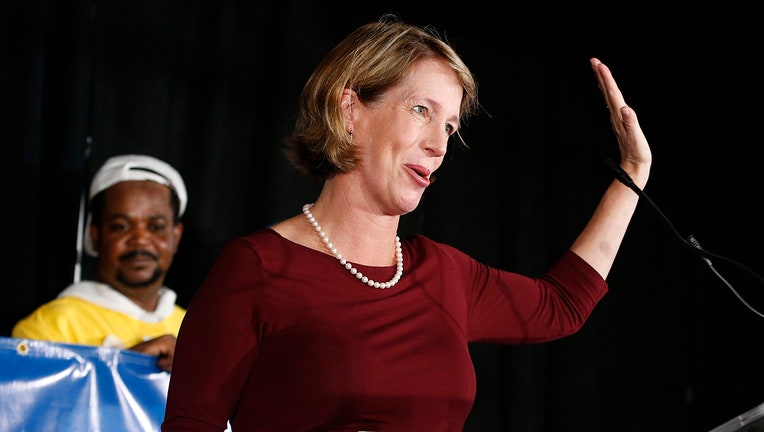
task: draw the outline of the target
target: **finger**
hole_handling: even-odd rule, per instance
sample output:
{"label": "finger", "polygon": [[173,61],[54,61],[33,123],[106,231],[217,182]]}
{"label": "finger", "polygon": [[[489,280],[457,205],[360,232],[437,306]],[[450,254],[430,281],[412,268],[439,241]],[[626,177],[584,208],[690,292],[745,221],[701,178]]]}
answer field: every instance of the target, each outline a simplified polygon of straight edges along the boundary
{"label": "finger", "polygon": [[171,371],[173,361],[172,357],[168,357],[160,356],[157,360],[157,367],[162,370],[167,371]]}
{"label": "finger", "polygon": [[604,95],[607,106],[611,108],[611,112],[619,112],[621,108],[627,105],[623,96],[609,68],[603,63],[596,59],[596,64],[593,64],[596,68],[600,88]]}
{"label": "finger", "polygon": [[604,85],[601,74],[599,70],[599,65],[602,64],[600,60],[596,58],[590,58],[590,63],[593,71],[597,80],[597,86],[603,95],[605,94]]}

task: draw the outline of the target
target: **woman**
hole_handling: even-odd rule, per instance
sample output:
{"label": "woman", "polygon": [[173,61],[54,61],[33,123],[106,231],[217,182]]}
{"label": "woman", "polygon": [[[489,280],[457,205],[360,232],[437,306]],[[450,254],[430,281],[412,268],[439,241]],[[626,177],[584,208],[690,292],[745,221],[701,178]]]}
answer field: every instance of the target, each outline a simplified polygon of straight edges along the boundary
{"label": "woman", "polygon": [[[607,290],[606,279],[639,197],[617,180],[609,186],[589,223],[570,247],[542,278],[533,278],[486,266],[454,248],[417,234],[401,240],[396,236],[400,217],[416,208],[446,152],[448,139],[459,134],[460,123],[478,107],[475,80],[458,55],[437,35],[386,16],[351,33],[325,57],[309,79],[301,95],[296,126],[288,141],[288,157],[299,169],[323,182],[321,194],[298,215],[229,242],[190,305],[178,338],[163,430],[223,430],[228,420],[235,431],[461,431],[475,397],[475,376],[467,344],[476,341],[510,344],[547,342],[578,331]],[[640,188],[646,184],[652,156],[634,112],[626,104],[607,67],[596,59],[590,61],[608,107],[621,152],[621,166]]]}

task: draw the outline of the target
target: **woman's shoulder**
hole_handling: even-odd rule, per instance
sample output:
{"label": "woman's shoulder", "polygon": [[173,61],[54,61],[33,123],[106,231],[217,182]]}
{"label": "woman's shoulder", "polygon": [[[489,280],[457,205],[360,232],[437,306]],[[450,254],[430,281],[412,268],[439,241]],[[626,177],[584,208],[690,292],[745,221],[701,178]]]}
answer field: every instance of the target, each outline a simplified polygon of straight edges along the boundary
{"label": "woman's shoulder", "polygon": [[402,243],[409,248],[411,253],[415,255],[420,255],[441,254],[460,259],[469,258],[468,255],[452,245],[435,240],[423,234],[416,233],[408,235],[405,239],[402,239]]}
{"label": "woman's shoulder", "polygon": [[421,248],[425,248],[446,249],[450,250],[459,251],[455,247],[437,240],[435,240],[423,234],[418,233],[414,233],[406,236],[402,241],[403,242],[409,244],[414,247]]}
{"label": "woman's shoulder", "polygon": [[266,226],[257,229],[248,233],[234,237],[227,242],[226,249],[240,249],[242,248],[254,250],[272,249],[275,247],[282,247],[287,246],[290,242],[270,226]]}
{"label": "woman's shoulder", "polygon": [[234,238],[229,241],[225,249],[228,254],[253,254],[263,261],[268,261],[275,259],[297,258],[307,254],[317,253],[316,251],[289,238],[279,231],[270,226],[265,226],[240,236]]}

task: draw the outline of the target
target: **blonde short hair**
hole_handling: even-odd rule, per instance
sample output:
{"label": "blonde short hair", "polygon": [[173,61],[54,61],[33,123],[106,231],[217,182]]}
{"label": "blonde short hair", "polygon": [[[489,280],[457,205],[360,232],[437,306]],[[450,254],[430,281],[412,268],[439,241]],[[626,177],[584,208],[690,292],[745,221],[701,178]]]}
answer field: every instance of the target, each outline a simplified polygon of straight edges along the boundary
{"label": "blonde short hair", "polygon": [[363,103],[372,103],[380,99],[387,90],[401,82],[413,66],[422,59],[431,58],[443,59],[454,71],[464,87],[460,110],[460,121],[473,114],[478,108],[476,82],[471,72],[451,46],[432,28],[415,26],[404,23],[394,15],[387,14],[375,22],[363,25],[348,35],[323,58],[306,83],[299,98],[297,117],[293,132],[287,137],[285,153],[290,162],[303,172],[321,181],[328,179],[337,174],[353,170],[358,162],[350,135],[345,128],[345,120],[341,106],[343,91],[348,88],[354,90]]}

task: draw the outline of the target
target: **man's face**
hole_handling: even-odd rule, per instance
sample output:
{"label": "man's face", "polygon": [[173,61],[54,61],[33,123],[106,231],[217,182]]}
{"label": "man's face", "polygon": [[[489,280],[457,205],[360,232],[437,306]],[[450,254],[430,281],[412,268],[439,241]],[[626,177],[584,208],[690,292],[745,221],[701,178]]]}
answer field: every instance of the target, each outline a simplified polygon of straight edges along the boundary
{"label": "man's face", "polygon": [[124,181],[116,184],[104,191],[104,207],[100,227],[91,226],[91,236],[98,254],[98,277],[101,282],[108,284],[129,297],[133,294],[137,295],[137,289],[148,288],[157,289],[162,286],[167,271],[170,267],[182,234],[182,224],[174,224],[171,203],[171,192],[168,187],[151,181]]}

